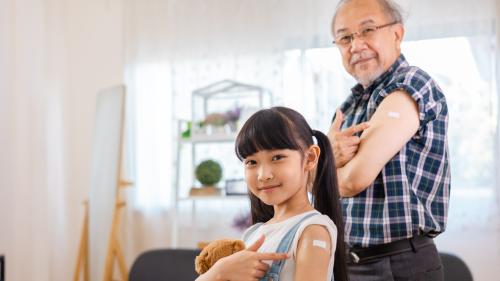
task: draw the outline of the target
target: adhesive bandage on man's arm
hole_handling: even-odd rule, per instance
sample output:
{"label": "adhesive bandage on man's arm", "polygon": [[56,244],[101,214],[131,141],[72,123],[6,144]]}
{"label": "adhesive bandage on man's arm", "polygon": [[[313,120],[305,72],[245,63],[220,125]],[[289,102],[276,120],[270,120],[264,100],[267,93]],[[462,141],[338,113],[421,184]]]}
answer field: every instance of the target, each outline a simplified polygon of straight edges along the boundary
{"label": "adhesive bandage on man's arm", "polygon": [[400,114],[399,112],[389,111],[387,115],[391,118],[398,119],[400,118]]}

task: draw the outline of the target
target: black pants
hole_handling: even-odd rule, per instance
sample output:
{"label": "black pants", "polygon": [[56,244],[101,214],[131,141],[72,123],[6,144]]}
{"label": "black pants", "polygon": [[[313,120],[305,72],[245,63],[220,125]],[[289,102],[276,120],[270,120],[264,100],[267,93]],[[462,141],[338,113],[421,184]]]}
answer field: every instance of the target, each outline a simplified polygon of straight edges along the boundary
{"label": "black pants", "polygon": [[431,244],[418,249],[415,252],[411,251],[386,257],[360,264],[356,264],[348,262],[349,281],[380,281],[385,280],[404,281],[442,281],[444,280],[442,263],[435,245]]}

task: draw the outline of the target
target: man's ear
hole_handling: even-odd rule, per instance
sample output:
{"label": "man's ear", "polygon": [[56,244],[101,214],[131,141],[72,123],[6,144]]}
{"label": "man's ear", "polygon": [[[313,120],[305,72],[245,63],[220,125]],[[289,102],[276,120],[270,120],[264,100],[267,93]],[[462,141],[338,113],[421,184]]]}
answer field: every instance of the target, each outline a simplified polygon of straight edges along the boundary
{"label": "man's ear", "polygon": [[306,171],[310,171],[314,169],[316,167],[319,160],[320,155],[321,151],[318,145],[312,144],[306,151],[306,158],[305,167]]}
{"label": "man's ear", "polygon": [[405,30],[403,24],[399,23],[398,23],[394,25],[393,30],[394,30],[395,38],[398,48],[400,48],[401,43],[402,43],[405,32]]}

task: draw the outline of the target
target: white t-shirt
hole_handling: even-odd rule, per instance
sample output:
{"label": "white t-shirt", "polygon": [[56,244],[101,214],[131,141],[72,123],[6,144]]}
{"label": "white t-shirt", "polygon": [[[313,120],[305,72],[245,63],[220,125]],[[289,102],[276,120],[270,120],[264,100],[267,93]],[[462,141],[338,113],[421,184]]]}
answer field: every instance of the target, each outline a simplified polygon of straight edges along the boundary
{"label": "white t-shirt", "polygon": [[[326,227],[330,235],[331,241],[331,251],[332,255],[330,256],[328,275],[325,281],[331,281],[333,272],[334,260],[336,245],[337,233],[337,229],[334,223],[328,216],[320,214],[312,216],[303,221],[297,230],[288,254],[291,257],[285,261],[280,276],[280,281],[294,281],[296,252],[297,244],[304,229],[310,225],[321,225]],[[246,230],[243,235],[244,242],[248,246],[254,243],[261,235],[265,235],[265,240],[263,244],[259,249],[258,252],[276,252],[279,244],[287,232],[302,218],[307,215],[315,212],[319,214],[317,210],[313,210],[308,212],[291,217],[286,220],[276,223],[260,225],[249,237],[247,233],[252,227]],[[270,265],[271,265],[273,261],[264,261]]]}

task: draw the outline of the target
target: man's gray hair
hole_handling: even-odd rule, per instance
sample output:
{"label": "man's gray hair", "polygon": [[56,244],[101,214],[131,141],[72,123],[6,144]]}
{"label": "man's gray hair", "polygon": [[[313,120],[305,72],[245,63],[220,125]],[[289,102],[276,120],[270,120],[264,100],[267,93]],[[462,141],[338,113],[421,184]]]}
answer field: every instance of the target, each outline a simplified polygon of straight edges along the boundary
{"label": "man's gray hair", "polygon": [[[391,20],[391,22],[397,22],[403,24],[403,22],[402,9],[400,5],[391,0],[373,0],[378,2],[383,11]],[[333,17],[331,25],[333,30],[338,10],[341,6],[347,3],[353,1],[351,0],[340,0],[336,7],[334,16]]]}

